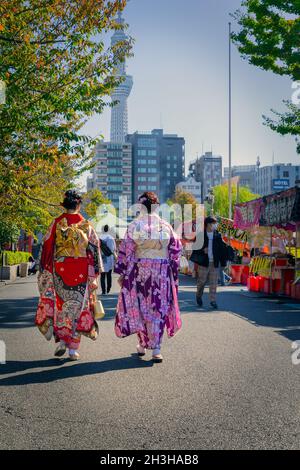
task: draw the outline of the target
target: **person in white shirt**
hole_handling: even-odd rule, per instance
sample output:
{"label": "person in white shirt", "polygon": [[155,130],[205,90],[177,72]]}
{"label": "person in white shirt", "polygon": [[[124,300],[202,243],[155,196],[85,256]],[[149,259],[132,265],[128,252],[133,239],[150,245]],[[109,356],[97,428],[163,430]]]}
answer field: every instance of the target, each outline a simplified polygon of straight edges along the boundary
{"label": "person in white shirt", "polygon": [[[108,294],[110,292],[112,285],[112,272],[114,268],[116,248],[116,244],[113,236],[109,232],[109,226],[106,224],[103,228],[103,232],[100,236],[100,245],[102,257],[104,268],[104,272],[101,273],[101,283],[102,295]],[[110,252],[111,254],[106,253]]]}

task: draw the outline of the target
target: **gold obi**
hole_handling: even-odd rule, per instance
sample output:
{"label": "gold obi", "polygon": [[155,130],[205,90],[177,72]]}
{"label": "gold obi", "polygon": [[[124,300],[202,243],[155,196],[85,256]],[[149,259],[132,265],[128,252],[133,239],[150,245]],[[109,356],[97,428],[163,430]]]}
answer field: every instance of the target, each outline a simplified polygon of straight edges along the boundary
{"label": "gold obi", "polygon": [[164,241],[156,240],[135,240],[136,246],[135,254],[137,258],[164,259],[168,259],[168,253],[167,246]]}
{"label": "gold obi", "polygon": [[55,255],[56,259],[63,257],[86,257],[87,253],[89,228],[89,223],[85,220],[77,224],[68,225],[67,221],[64,217],[56,226],[56,251]]}

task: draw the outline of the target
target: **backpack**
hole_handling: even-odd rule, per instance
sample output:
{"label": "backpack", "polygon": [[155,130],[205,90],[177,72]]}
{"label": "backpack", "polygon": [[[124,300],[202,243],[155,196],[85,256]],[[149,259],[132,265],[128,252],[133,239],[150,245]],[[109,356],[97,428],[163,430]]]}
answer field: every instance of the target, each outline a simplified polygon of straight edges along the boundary
{"label": "backpack", "polygon": [[107,257],[112,255],[113,253],[107,244],[105,240],[100,240],[100,247],[103,254],[103,255]]}

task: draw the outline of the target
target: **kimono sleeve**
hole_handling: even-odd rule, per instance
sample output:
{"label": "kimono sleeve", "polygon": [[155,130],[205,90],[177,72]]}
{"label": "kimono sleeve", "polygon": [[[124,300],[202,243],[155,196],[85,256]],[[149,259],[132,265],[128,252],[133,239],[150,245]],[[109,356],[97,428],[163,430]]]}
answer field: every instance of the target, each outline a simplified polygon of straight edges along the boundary
{"label": "kimono sleeve", "polygon": [[38,258],[37,264],[37,268],[40,273],[42,273],[46,270],[52,274],[53,272],[54,251],[55,247],[56,220],[54,220],[48,229],[43,239]]}
{"label": "kimono sleeve", "polygon": [[175,283],[177,284],[178,280],[178,274],[182,249],[182,245],[180,240],[176,233],[172,230],[170,241],[168,247],[169,259]]}
{"label": "kimono sleeve", "polygon": [[118,256],[117,261],[114,268],[114,272],[119,274],[121,275],[125,275],[127,271],[128,266],[130,262],[134,258],[135,248],[135,244],[134,240],[130,237],[129,233],[127,230],[125,237],[122,241],[119,248]]}
{"label": "kimono sleeve", "polygon": [[55,299],[55,292],[53,278],[53,272],[55,245],[56,221],[55,219],[48,229],[43,239],[37,263],[38,274],[37,278],[40,297],[37,311],[35,319],[35,323],[38,325],[42,325],[48,319],[52,319],[54,315]]}

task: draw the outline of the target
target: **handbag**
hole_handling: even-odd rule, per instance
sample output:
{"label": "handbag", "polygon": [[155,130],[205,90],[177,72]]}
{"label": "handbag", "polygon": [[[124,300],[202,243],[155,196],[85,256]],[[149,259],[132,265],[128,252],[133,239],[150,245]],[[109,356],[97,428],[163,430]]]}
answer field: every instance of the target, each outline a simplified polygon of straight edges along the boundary
{"label": "handbag", "polygon": [[180,270],[183,271],[188,270],[189,268],[189,264],[187,259],[183,254],[180,258]]}
{"label": "handbag", "polygon": [[94,319],[97,320],[102,319],[105,315],[105,313],[102,302],[99,300],[98,299],[96,295],[94,293],[94,304],[93,302]]}

